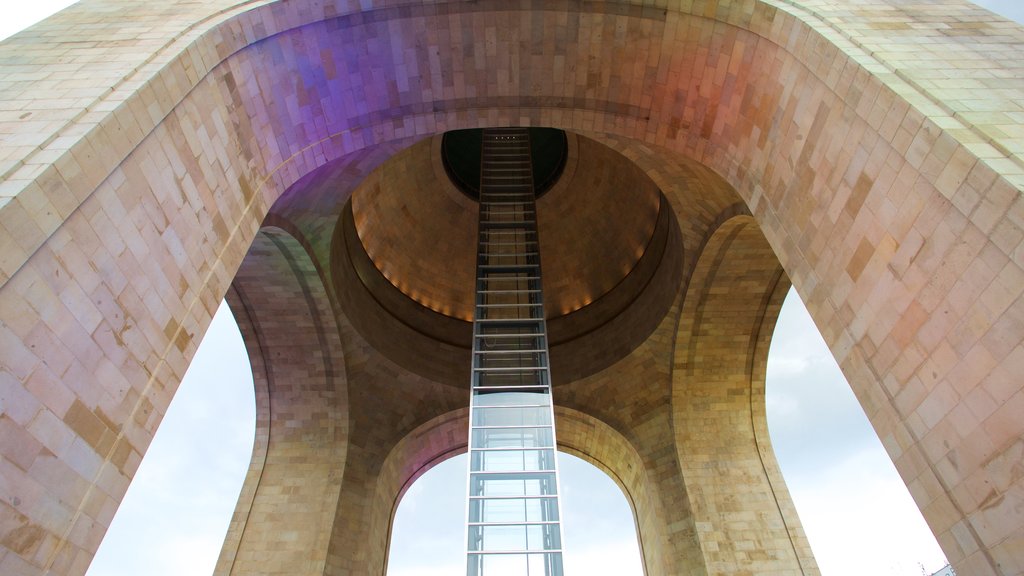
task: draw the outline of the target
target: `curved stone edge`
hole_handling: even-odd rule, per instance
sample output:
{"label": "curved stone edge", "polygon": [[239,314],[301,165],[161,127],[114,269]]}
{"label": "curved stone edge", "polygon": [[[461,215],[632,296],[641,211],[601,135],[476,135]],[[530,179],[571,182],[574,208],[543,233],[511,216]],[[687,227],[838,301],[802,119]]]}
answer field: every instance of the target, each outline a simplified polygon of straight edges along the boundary
{"label": "curved stone edge", "polygon": [[673,354],[672,397],[675,444],[701,545],[710,574],[726,574],[736,565],[756,573],[820,574],[767,438],[764,404],[765,369],[770,338],[788,283],[776,257],[751,216],[726,212],[721,216],[719,225],[709,232],[686,292]]}
{"label": "curved stone edge", "polygon": [[[188,7],[195,11],[177,15],[160,40],[141,51],[135,46],[116,54],[133,62],[112,90],[101,73],[102,92],[71,118],[16,134],[0,156],[3,179],[0,183],[0,233],[0,242],[22,249],[22,254],[8,254],[0,263],[0,287],[54,230],[173,109],[211,71],[231,55],[249,45],[286,30],[333,17],[381,9],[408,10],[423,6],[416,0],[379,0],[358,8],[350,1],[281,3],[258,0],[247,2],[204,3]],[[789,0],[750,0],[733,4],[723,13],[709,2],[701,13],[697,4],[672,7],[684,14],[715,18],[742,27],[752,21],[755,12],[766,7],[784,11],[842,51],[858,67],[881,78],[891,90],[964,145],[971,155],[992,165],[1018,189],[1024,189],[1024,165],[1015,147],[1000,145],[992,130],[982,131],[943,108],[944,99],[907,80],[899,68],[879,60],[868,44],[853,41],[818,13]],[[71,39],[82,30],[64,23],[101,2],[85,1],[29,29],[43,34],[52,26]],[[800,48],[785,31],[791,24],[753,31],[796,53]],[[33,65],[42,79],[50,76],[48,65],[58,71],[63,51]],[[823,69],[824,58],[805,51],[803,58],[814,69]],[[0,50],[0,61],[6,60],[19,44],[8,40]],[[1024,39],[1015,45],[1018,61],[1024,60]],[[634,9],[670,11],[666,8],[640,7],[640,1],[626,5]],[[32,92],[35,80],[28,80],[19,92]],[[15,221],[28,217],[33,226],[15,225]],[[17,142],[25,139],[39,143],[18,146]],[[827,70],[816,71],[828,83]],[[102,70],[103,61],[89,63]],[[0,100],[12,97],[0,91]],[[990,13],[976,8],[978,16]],[[101,28],[93,33],[110,32]],[[11,107],[25,109],[24,104]]]}
{"label": "curved stone edge", "polygon": [[[268,226],[260,232],[232,284],[231,296],[239,312],[251,363],[260,370],[254,370],[257,410],[257,437],[252,459],[215,571],[217,575],[250,574],[262,571],[299,574],[321,574],[326,563],[329,536],[342,484],[340,471],[345,468],[350,434],[347,369],[339,332],[328,294],[317,270],[302,244],[284,230]],[[261,552],[268,549],[276,550],[271,559]]]}

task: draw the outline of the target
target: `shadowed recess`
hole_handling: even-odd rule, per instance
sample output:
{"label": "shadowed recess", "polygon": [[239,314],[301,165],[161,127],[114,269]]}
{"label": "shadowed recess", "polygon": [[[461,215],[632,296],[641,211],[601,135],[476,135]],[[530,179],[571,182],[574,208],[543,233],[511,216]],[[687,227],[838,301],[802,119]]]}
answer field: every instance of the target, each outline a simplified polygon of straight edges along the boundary
{"label": "shadowed recess", "polygon": [[[446,132],[443,136],[442,147],[442,154],[445,170],[452,181],[461,191],[475,200],[479,200],[480,166],[480,159],[482,136],[482,129],[466,129]],[[531,158],[534,188],[536,196],[540,197],[556,183],[564,170],[568,156],[568,141],[564,131],[552,128],[528,128],[531,146]]]}

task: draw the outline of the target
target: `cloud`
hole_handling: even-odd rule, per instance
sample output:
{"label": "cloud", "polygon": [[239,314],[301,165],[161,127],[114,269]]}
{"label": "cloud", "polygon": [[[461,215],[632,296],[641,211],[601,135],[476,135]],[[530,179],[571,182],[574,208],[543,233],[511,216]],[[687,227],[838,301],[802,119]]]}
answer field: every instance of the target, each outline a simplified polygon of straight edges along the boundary
{"label": "cloud", "polygon": [[772,369],[776,376],[783,377],[802,374],[806,372],[810,366],[809,357],[805,354],[801,354],[789,356],[779,354],[772,356]]}
{"label": "cloud", "polygon": [[596,540],[583,547],[569,548],[565,551],[563,560],[566,574],[584,574],[590,576],[643,576],[643,570],[638,548],[633,537],[633,542],[617,539]]}
{"label": "cloud", "polygon": [[770,355],[766,396],[770,434],[779,464],[823,574],[838,576],[869,574],[885,576],[920,574],[919,562],[933,570],[944,565],[944,556],[847,383],[796,294],[791,292],[783,307]]}
{"label": "cloud", "polygon": [[389,554],[388,576],[416,575],[431,576],[435,574],[448,576],[465,572],[466,468],[467,464],[466,455],[459,455],[443,462],[430,469],[412,485],[402,499],[396,512]]}
{"label": "cloud", "polygon": [[1019,23],[1024,21],[1024,5],[1018,0],[971,0],[975,3],[987,9]]}
{"label": "cloud", "polygon": [[466,566],[464,562],[460,562],[456,564],[448,564],[432,566],[419,566],[405,567],[394,569],[389,565],[387,573],[388,576],[451,576],[461,574],[465,572]]}
{"label": "cloud", "polygon": [[766,406],[771,439],[784,474],[836,465],[842,455],[860,451],[872,446],[881,446],[861,407],[795,291],[791,291],[784,304],[772,342],[768,363],[766,391]]}
{"label": "cloud", "polygon": [[[560,452],[558,462],[561,476],[563,524],[566,572],[598,575],[642,576],[642,568],[632,512],[624,495],[615,483],[603,472],[581,459]],[[450,459],[430,470],[414,484],[400,504],[396,516],[387,576],[448,576],[464,572],[465,504],[464,488],[466,459],[464,455]]]}
{"label": "cloud", "polygon": [[920,563],[932,572],[945,565],[945,558],[905,486],[886,456],[873,450],[866,450],[844,458],[840,465],[811,474],[787,478],[800,516],[822,573],[831,576],[858,576],[865,574],[880,576],[906,576],[920,573]]}

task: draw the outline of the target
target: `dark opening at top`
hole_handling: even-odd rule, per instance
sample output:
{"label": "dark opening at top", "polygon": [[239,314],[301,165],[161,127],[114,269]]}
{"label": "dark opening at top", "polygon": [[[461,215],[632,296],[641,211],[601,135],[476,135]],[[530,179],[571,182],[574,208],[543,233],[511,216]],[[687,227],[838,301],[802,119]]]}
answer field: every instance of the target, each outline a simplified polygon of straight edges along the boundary
{"label": "dark opening at top", "polygon": [[[445,132],[442,142],[442,156],[446,172],[451,180],[462,192],[475,199],[479,199],[482,134],[482,129],[468,129]],[[529,128],[531,148],[533,178],[535,194],[539,197],[557,182],[565,166],[568,153],[567,139],[564,131],[552,128]]]}

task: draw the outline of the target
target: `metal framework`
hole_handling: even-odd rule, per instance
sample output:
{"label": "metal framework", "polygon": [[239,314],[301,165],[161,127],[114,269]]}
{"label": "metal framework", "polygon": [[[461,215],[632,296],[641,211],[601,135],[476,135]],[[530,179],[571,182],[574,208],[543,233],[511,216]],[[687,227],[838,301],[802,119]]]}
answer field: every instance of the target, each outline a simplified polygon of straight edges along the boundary
{"label": "metal framework", "polygon": [[528,129],[522,128],[484,129],[479,212],[479,228],[469,440],[467,571],[468,576],[562,576],[560,508],[546,330],[541,287],[541,274]]}

